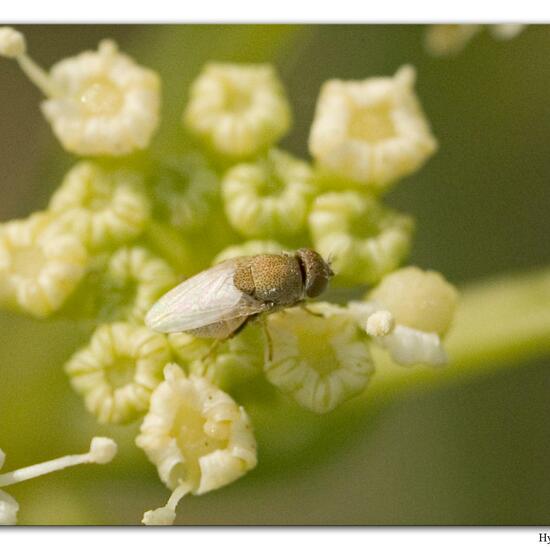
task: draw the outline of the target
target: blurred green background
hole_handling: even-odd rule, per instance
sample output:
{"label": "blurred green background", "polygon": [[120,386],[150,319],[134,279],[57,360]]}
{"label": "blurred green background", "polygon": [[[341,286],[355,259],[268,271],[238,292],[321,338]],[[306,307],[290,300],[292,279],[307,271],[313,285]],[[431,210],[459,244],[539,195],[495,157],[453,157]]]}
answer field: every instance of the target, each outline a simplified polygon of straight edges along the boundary
{"label": "blurred green background", "polygon": [[[160,73],[163,80],[163,126],[152,147],[177,150],[181,134],[179,119],[189,84],[206,61],[273,62],[280,72],[294,108],[295,126],[282,145],[296,154],[307,156],[307,137],[320,84],[328,78],[356,79],[393,73],[406,62],[418,68],[417,90],[441,148],[421,171],[401,183],[388,197],[389,204],[415,215],[418,227],[411,263],[443,272],[453,282],[462,286],[478,278],[550,265],[550,26],[531,26],[512,42],[495,41],[486,31],[478,36],[457,57],[438,59],[428,56],[423,47],[424,26],[408,25],[252,26],[81,26],[32,26],[17,27],[26,34],[31,54],[47,67],[57,60],[95,46],[102,37],[115,37],[123,50]],[[257,469],[232,486],[199,498],[186,498],[180,506],[178,520],[190,524],[548,524],[550,517],[550,360],[544,357],[529,363],[511,364],[478,378],[401,392],[385,406],[376,409],[357,427],[342,432],[340,446],[330,442],[299,458],[261,461]],[[62,369],[63,363],[88,336],[70,324],[41,322],[0,312],[0,447],[7,453],[6,470],[69,453],[85,451],[92,435],[111,434],[122,444],[119,456],[111,465],[82,467],[14,486],[9,492],[20,501],[20,524],[138,524],[144,510],[162,505],[168,494],[142,452],[131,444],[138,425],[108,429],[98,426],[71,388]],[[0,59],[0,222],[43,208],[73,159],[61,151],[38,108],[40,95],[10,61]]]}

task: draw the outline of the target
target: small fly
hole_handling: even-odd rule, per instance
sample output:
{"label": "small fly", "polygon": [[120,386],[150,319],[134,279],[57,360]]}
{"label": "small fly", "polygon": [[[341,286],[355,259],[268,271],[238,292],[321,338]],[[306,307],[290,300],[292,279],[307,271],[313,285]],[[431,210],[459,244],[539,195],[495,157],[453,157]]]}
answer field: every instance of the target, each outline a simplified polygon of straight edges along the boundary
{"label": "small fly", "polygon": [[166,333],[186,332],[195,336],[220,340],[231,337],[244,327],[249,320],[263,313],[272,312],[297,305],[306,299],[319,296],[326,288],[329,280],[334,274],[329,265],[316,251],[302,247],[294,253],[266,254],[240,257],[225,261],[190,278],[167,293],[151,308],[145,319],[146,325],[153,330]]}

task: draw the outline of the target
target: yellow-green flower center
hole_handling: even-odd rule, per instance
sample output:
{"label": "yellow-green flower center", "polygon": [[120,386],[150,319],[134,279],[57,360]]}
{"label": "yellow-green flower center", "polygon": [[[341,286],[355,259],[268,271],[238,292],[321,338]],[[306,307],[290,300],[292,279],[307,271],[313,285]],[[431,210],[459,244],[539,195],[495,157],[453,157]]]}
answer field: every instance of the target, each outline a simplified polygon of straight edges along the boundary
{"label": "yellow-green flower center", "polygon": [[205,428],[205,419],[200,410],[187,403],[180,405],[174,423],[174,433],[170,434],[176,439],[178,447],[185,460],[185,467],[187,474],[184,478],[194,480],[197,484],[200,479],[200,473],[199,460],[203,455],[209,454],[219,449],[224,448],[229,431],[215,429],[216,424],[212,424],[213,428],[208,434]]}
{"label": "yellow-green flower center", "polygon": [[228,83],[226,86],[225,109],[235,114],[241,113],[245,111],[249,108],[251,103],[250,98],[250,93],[246,91],[241,90],[232,85]]}
{"label": "yellow-green flower center", "polygon": [[89,114],[106,116],[115,114],[120,108],[122,104],[122,95],[117,87],[107,80],[103,80],[93,82],[83,90],[80,96],[80,101]]}
{"label": "yellow-green flower center", "polygon": [[366,203],[363,207],[361,212],[353,215],[349,221],[349,232],[359,239],[366,239],[378,236],[381,230],[380,223],[380,210],[373,204]]}
{"label": "yellow-green flower center", "polygon": [[388,139],[395,135],[395,128],[390,115],[390,105],[384,106],[377,105],[372,107],[365,107],[354,111],[349,124],[349,134],[352,138],[371,143],[374,143]]}
{"label": "yellow-green flower center", "polygon": [[113,364],[110,367],[105,369],[105,376],[110,386],[115,389],[118,388],[123,387],[133,381],[135,370],[135,359],[128,357],[117,357]]}
{"label": "yellow-green flower center", "polygon": [[297,334],[299,357],[307,358],[308,366],[315,369],[321,377],[330,374],[334,369],[339,367],[339,361],[331,342],[333,327],[330,323],[327,323],[325,319],[311,315],[308,321],[308,326],[299,327]]}

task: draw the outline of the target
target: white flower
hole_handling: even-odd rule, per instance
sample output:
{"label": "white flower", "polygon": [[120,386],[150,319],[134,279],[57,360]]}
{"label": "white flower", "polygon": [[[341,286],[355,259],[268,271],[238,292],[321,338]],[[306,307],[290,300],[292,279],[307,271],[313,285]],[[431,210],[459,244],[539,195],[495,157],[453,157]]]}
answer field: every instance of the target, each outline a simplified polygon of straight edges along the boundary
{"label": "white flower", "polygon": [[273,67],[267,64],[248,65],[244,64],[208,63],[192,86],[190,99],[183,116],[184,124],[217,152],[226,156],[240,158],[252,156],[268,148],[286,133],[291,123],[290,109],[281,84]]}
{"label": "white flower", "polygon": [[267,328],[271,344],[271,360],[267,361],[264,368],[267,379],[285,393],[289,394],[303,407],[319,414],[326,413],[332,410],[345,400],[363,391],[369,381],[373,368],[368,342],[346,310],[326,303],[308,304],[308,311],[298,307],[286,310],[269,316],[267,320]]}
{"label": "white flower", "polygon": [[377,344],[386,349],[397,363],[402,365],[425,364],[436,366],[447,364],[447,356],[443,347],[442,336],[448,329],[455,313],[458,297],[457,290],[437,272],[425,271],[410,265],[386,276],[378,286],[368,294],[368,302],[350,302],[348,309],[357,321],[374,340]]}
{"label": "white flower", "polygon": [[124,319],[134,323],[143,323],[146,314],[153,304],[165,293],[178,284],[178,279],[170,266],[162,259],[154,255],[146,248],[137,246],[120,248],[110,257],[104,272],[101,277],[100,290],[102,294],[100,300],[104,306],[104,315],[108,318]]}
{"label": "white flower", "polygon": [[160,478],[173,493],[166,506],[145,513],[143,522],[149,525],[174,523],[177,502],[188,492],[198,495],[217,489],[236,480],[256,465],[256,446],[249,418],[242,407],[238,406],[230,396],[220,390],[206,379],[193,376],[187,378],[177,365],[169,364],[164,369],[165,381],[159,385],[152,395],[149,412],[142,423],[140,435],[136,439],[136,444],[144,450],[148,457],[157,467]]}
{"label": "white flower", "polygon": [[454,286],[447,282],[440,273],[433,271],[426,271],[414,266],[409,266],[393,272],[386,276],[376,288],[368,295],[368,299],[376,302],[392,313],[397,323],[422,331],[444,334],[448,331],[456,310],[458,299],[458,293]]}
{"label": "white flower", "polygon": [[151,393],[162,380],[162,370],[171,357],[169,346],[165,337],[144,327],[123,323],[115,323],[111,325],[102,325],[95,332],[88,346],[75,353],[65,366],[65,370],[70,377],[73,388],[84,397],[87,409],[102,423],[126,423],[134,420],[148,409]]}
{"label": "white flower", "polygon": [[386,188],[391,182],[415,172],[436,150],[437,144],[413,89],[416,71],[410,65],[399,68],[394,77],[379,77],[358,81],[329,80],[322,87],[309,139],[309,150],[322,169],[342,179],[357,182],[378,190]]}
{"label": "white flower", "polygon": [[[84,454],[70,455],[31,466],[25,467],[8,473],[0,474],[0,487],[8,486],[72,466],[88,463],[105,464],[111,461],[117,453],[117,445],[112,439],[104,437],[94,437],[91,442],[89,452]],[[17,514],[19,506],[15,499],[5,492],[0,490],[0,525],[14,525],[17,521]],[[2,467],[5,456],[1,449],[0,452],[0,470]]]}
{"label": "white flower", "polygon": [[387,208],[373,196],[353,191],[327,193],[319,196],[314,201],[309,217],[309,226],[314,247],[324,257],[332,259],[337,281],[349,284],[372,284],[378,282],[382,276],[398,267],[410,250],[414,226],[412,218]]}
{"label": "white flower", "polygon": [[260,159],[253,163],[239,164],[231,168],[222,178],[222,193],[227,217],[232,226],[241,234],[247,237],[271,238],[279,236],[286,237],[294,236],[305,228],[310,203],[315,193],[313,183],[313,172],[307,163],[279,150],[272,149],[265,158]]}
{"label": "white flower", "polygon": [[395,362],[403,366],[422,364],[437,366],[445,365],[448,360],[440,336],[436,333],[425,332],[396,323],[393,315],[380,304],[374,301],[370,302],[349,302],[348,311],[357,322],[373,340],[377,344],[388,351]]}
{"label": "white flower", "polygon": [[16,58],[23,70],[48,98],[42,104],[42,110],[64,148],[73,153],[85,156],[107,155],[116,156],[125,155],[147,147],[159,123],[160,100],[160,81],[156,73],[136,64],[130,57],[119,52],[115,43],[108,39],[100,43],[97,51],[86,51],[74,57],[62,60],[53,66],[48,75],[26,55],[24,40],[21,34],[9,28],[0,28],[0,54]]}
{"label": "white flower", "polygon": [[124,169],[107,170],[92,162],[83,161],[75,165],[66,175],[60,188],[55,192],[50,201],[49,210],[54,213],[64,225],[76,233],[86,245],[92,249],[98,249],[120,244],[136,237],[142,232],[150,216],[150,205],[144,189],[143,178],[139,173]]}
{"label": "white flower", "polygon": [[87,253],[77,237],[57,226],[54,217],[48,213],[34,213],[28,219],[11,221],[0,225],[0,305],[17,309],[37,317],[46,317],[59,309],[79,284],[86,270],[88,258]]}
{"label": "white flower", "polygon": [[417,364],[423,364],[435,366],[441,366],[447,363],[448,359],[439,335],[435,333],[429,333],[417,330],[401,325],[396,325],[394,329],[388,334],[383,336],[378,336],[372,335],[380,346],[388,350],[392,358],[399,364],[405,366]]}

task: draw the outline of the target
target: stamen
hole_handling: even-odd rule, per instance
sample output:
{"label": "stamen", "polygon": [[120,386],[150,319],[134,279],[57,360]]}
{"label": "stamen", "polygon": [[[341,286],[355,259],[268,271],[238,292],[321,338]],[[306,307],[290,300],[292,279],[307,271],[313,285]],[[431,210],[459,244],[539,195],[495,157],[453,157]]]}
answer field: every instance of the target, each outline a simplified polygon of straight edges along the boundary
{"label": "stamen", "polygon": [[113,459],[117,452],[117,446],[115,442],[109,438],[97,437],[92,439],[89,452],[84,454],[70,455],[23,468],[8,473],[0,474],[0,487],[4,487],[69,467],[81,464],[90,463],[104,464],[109,462]]}
{"label": "stamen", "polygon": [[32,58],[25,54],[22,54],[16,57],[16,58],[22,70],[32,83],[39,88],[46,97],[51,98],[61,95],[61,92],[45,70],[40,67]]}
{"label": "stamen", "polygon": [[145,512],[142,521],[143,524],[148,525],[171,525],[174,523],[176,515],[176,508],[180,500],[191,491],[192,488],[190,484],[180,483],[172,493],[165,506]]}
{"label": "stamen", "polygon": [[395,320],[392,314],[388,311],[377,311],[368,317],[366,325],[366,333],[374,337],[386,336],[394,330],[395,326]]}
{"label": "stamen", "polygon": [[45,71],[27,55],[25,38],[21,33],[9,27],[2,27],[0,30],[0,55],[10,58],[16,59],[22,70],[31,81],[48,97],[54,97],[60,94],[60,92],[46,71]]}

